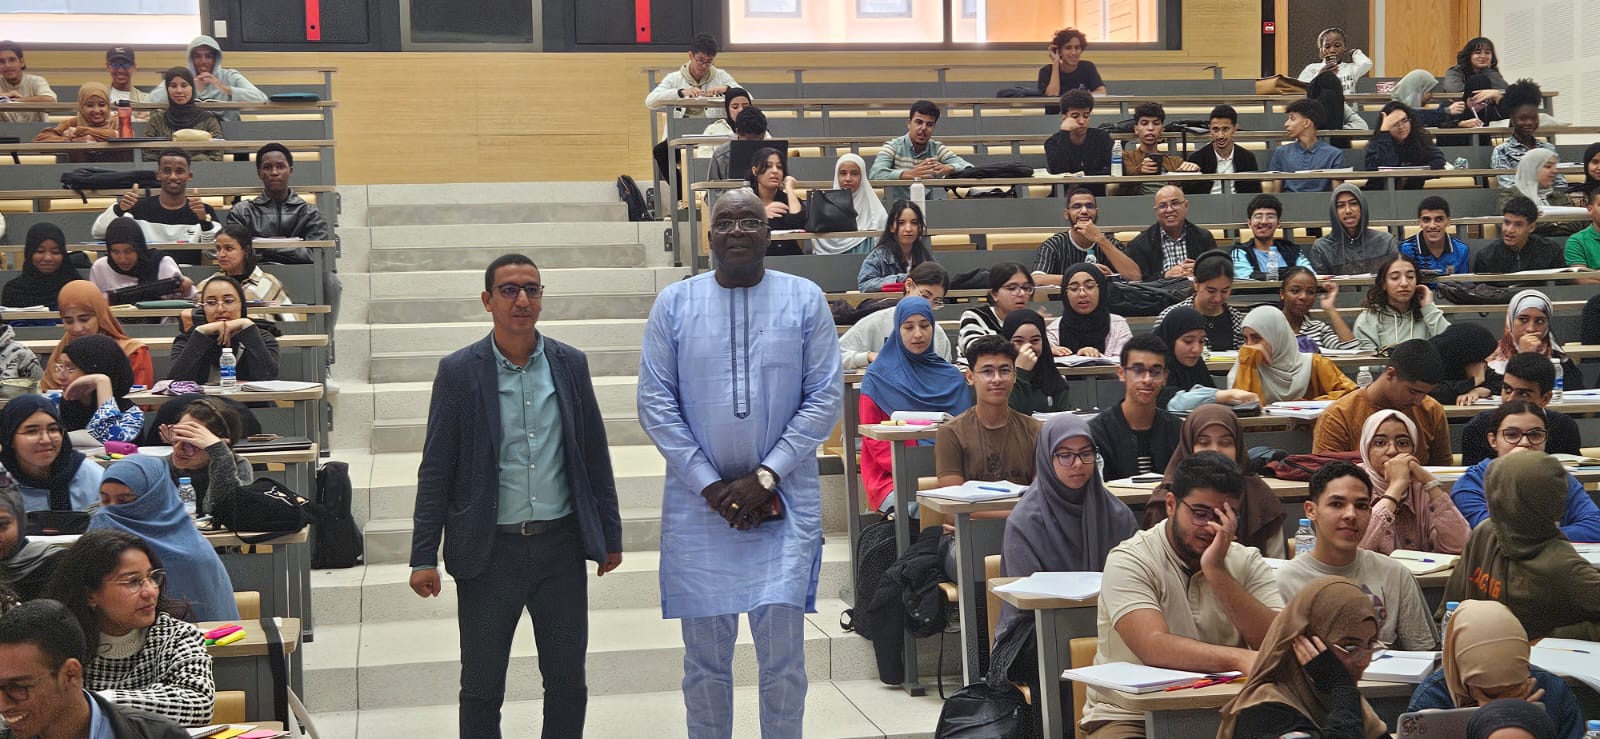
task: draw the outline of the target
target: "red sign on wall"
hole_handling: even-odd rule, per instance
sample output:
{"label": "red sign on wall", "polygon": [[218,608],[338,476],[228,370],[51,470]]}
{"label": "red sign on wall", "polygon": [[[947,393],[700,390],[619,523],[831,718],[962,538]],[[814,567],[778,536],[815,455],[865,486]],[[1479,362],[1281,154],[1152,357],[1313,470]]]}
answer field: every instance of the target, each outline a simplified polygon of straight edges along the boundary
{"label": "red sign on wall", "polygon": [[1274,35],[1276,30],[1276,25],[1274,21],[1263,21],[1262,28],[1263,35]]}

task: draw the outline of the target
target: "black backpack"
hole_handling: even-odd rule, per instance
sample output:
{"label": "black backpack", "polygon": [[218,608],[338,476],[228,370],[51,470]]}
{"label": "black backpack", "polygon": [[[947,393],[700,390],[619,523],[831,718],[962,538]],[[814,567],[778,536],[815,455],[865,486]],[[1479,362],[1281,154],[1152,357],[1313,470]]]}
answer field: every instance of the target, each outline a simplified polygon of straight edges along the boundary
{"label": "black backpack", "polygon": [[228,530],[236,532],[262,532],[260,536],[240,537],[247,544],[261,543],[300,530],[317,517],[316,504],[295,493],[282,483],[263,477],[239,488],[231,501],[213,501],[212,515],[215,522]]}
{"label": "black backpack", "polygon": [[330,461],[321,466],[317,474],[319,515],[312,528],[312,555],[311,566],[316,569],[348,568],[362,564],[364,551],[362,533],[351,515],[352,489],[347,462]]}
{"label": "black backpack", "polygon": [[1193,286],[1189,278],[1175,277],[1141,282],[1114,281],[1110,283],[1109,297],[1107,302],[1110,312],[1125,317],[1158,315],[1165,309],[1182,301],[1193,294]]}
{"label": "black backpack", "polygon": [[[854,607],[843,611],[840,620],[841,627],[859,634],[873,643],[880,682],[889,685],[899,685],[904,681],[903,648],[904,640],[903,614],[898,598],[884,600],[879,597],[878,590],[892,586],[885,581],[885,572],[896,559],[896,547],[894,521],[884,518],[862,528],[857,543],[857,572],[855,578]],[[871,607],[877,600],[878,611]]]}
{"label": "black backpack", "polygon": [[62,174],[60,178],[63,189],[70,189],[80,196],[83,202],[87,203],[86,191],[107,190],[119,191],[137,187],[145,189],[147,196],[151,188],[160,188],[160,183],[154,170],[113,170],[101,167],[79,167]]}
{"label": "black backpack", "polygon": [[618,177],[616,184],[620,200],[628,205],[629,213],[629,220],[635,222],[655,220],[655,215],[648,205],[648,201],[644,193],[631,176],[625,174]]}

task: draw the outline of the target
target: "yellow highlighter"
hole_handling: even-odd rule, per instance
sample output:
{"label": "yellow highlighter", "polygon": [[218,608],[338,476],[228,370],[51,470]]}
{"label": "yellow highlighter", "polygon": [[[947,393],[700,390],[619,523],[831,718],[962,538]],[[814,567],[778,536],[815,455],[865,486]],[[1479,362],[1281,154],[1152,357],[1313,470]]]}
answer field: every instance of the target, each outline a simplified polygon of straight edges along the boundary
{"label": "yellow highlighter", "polygon": [[215,646],[224,646],[241,640],[245,638],[246,632],[241,629],[225,636],[219,639],[215,642]]}

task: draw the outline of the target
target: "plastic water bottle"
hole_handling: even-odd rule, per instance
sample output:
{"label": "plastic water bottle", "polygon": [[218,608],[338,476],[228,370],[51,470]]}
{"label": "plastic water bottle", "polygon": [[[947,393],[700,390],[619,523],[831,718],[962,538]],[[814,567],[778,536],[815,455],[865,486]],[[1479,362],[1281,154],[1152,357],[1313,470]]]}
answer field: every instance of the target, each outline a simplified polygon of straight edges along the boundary
{"label": "plastic water bottle", "polygon": [[916,178],[910,188],[910,198],[920,209],[924,206],[926,195],[926,187],[922,182],[921,178]]}
{"label": "plastic water bottle", "polygon": [[226,390],[230,390],[236,387],[237,381],[236,358],[230,347],[224,347],[219,358],[219,385]]}
{"label": "plastic water bottle", "polygon": [[1112,152],[1112,173],[1120,176],[1124,174],[1122,170],[1123,158],[1123,147],[1118,143],[1114,142]]}
{"label": "plastic water bottle", "polygon": [[1372,374],[1368,366],[1362,365],[1359,369],[1356,381],[1359,387],[1365,387],[1371,384],[1374,379]]}
{"label": "plastic water bottle", "polygon": [[1469,163],[1466,157],[1461,157],[1459,156],[1453,161],[1454,169],[1465,169],[1469,168]]}
{"label": "plastic water bottle", "polygon": [[1600,739],[1600,720],[1589,720],[1586,725],[1586,732],[1583,739]]}
{"label": "plastic water bottle", "polygon": [[1440,631],[1441,639],[1447,628],[1450,621],[1459,605],[1459,601],[1450,601],[1445,604],[1445,611],[1440,623]]}
{"label": "plastic water bottle", "polygon": [[187,514],[191,517],[195,516],[197,509],[197,495],[189,477],[180,477],[177,492]]}
{"label": "plastic water bottle", "polygon": [[1269,248],[1267,268],[1268,280],[1277,280],[1280,273],[1281,265],[1279,254],[1275,248]]}
{"label": "plastic water bottle", "polygon": [[126,100],[118,100],[116,108],[119,132],[119,136],[123,138],[131,138],[134,136],[132,124],[132,114],[130,101]]}
{"label": "plastic water bottle", "polygon": [[1203,339],[1202,346],[1202,362],[1210,362],[1212,355],[1212,350],[1210,344],[1209,339]]}
{"label": "plastic water bottle", "polygon": [[1563,401],[1564,389],[1564,380],[1562,363],[1558,357],[1552,357],[1550,360],[1552,364],[1554,372],[1554,382],[1551,403],[1560,403]]}
{"label": "plastic water bottle", "polygon": [[1085,256],[1084,255],[1083,263],[1091,265],[1098,264],[1093,245],[1092,247],[1084,252]]}
{"label": "plastic water bottle", "polygon": [[1295,556],[1297,557],[1309,554],[1314,547],[1315,537],[1310,520],[1306,518],[1300,518],[1295,538]]}

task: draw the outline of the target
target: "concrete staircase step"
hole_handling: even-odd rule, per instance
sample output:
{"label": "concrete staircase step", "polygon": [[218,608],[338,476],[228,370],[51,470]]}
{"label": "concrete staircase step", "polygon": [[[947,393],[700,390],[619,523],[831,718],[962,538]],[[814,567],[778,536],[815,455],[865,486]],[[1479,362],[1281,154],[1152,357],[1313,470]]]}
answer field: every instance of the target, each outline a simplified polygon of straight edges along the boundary
{"label": "concrete staircase step", "polygon": [[[646,267],[645,247],[638,242],[623,239],[600,243],[586,243],[563,240],[554,242],[531,237],[519,244],[487,246],[478,245],[462,246],[444,244],[374,245],[369,255],[370,272],[417,271],[448,269],[465,264],[486,265],[499,256],[512,251],[528,256],[541,268],[617,267]],[[469,237],[462,237],[465,244],[478,244]]]}
{"label": "concrete staircase step", "polygon": [[[425,351],[421,352],[391,352],[374,354],[370,358],[370,378],[373,383],[416,382],[431,382],[436,375],[439,360],[451,352],[443,351]],[[640,351],[639,346],[629,347],[608,347],[584,349],[592,376],[637,376]]]}
{"label": "concrete staircase step", "polygon": [[[314,711],[329,711],[453,704],[459,684],[459,633],[453,617],[337,625],[319,624],[318,640],[305,646],[305,679],[307,696],[316,696]],[[626,679],[589,680],[590,696],[666,692],[681,689],[683,650],[679,623],[661,618],[659,606],[636,608],[592,608],[589,613],[588,674],[622,677]],[[871,642],[840,629],[837,621],[846,604],[836,599],[819,599],[816,613],[807,615],[804,640],[808,680],[867,680],[875,678],[876,666]],[[524,614],[512,647],[506,693],[507,700],[532,700],[541,697],[532,631]],[[755,652],[747,629],[742,627],[735,649],[733,676],[736,686],[754,686],[757,679]],[[922,672],[931,673],[938,661],[941,641],[936,636],[921,643]],[[959,638],[943,639],[946,669],[959,672]]]}
{"label": "concrete staircase step", "polygon": [[[876,680],[834,680],[813,682],[808,685],[804,735],[834,739],[923,739],[931,737],[943,704],[934,690],[914,699],[895,686],[887,686]],[[682,690],[620,695],[592,695],[588,703],[586,734],[597,737],[653,737],[659,739],[687,739]],[[333,713],[313,713],[313,719],[324,736],[453,736],[457,730],[457,709],[452,704]],[[542,700],[505,702],[502,713],[502,726],[507,736],[537,736],[542,726]],[[734,689],[735,736],[752,737],[759,735],[758,687],[742,686]]]}
{"label": "concrete staircase step", "polygon": [[[479,320],[487,314],[480,297],[475,294],[468,297],[430,298],[409,297],[372,299],[368,304],[368,320],[373,323],[400,324]],[[580,319],[584,318],[617,319],[647,317],[656,295],[652,293],[546,296],[542,302],[540,320]]]}
{"label": "concrete staircase step", "polygon": [[[421,451],[425,440],[426,422],[425,416],[405,418],[385,418],[373,420],[371,430],[371,451],[380,453]],[[650,441],[639,425],[637,418],[632,416],[608,416],[604,418],[608,442],[612,444],[646,444]]]}
{"label": "concrete staircase step", "polygon": [[[354,399],[369,394],[373,400],[373,417],[379,419],[426,418],[432,389],[432,380],[374,384],[353,384],[340,386],[340,394],[346,398]],[[637,405],[637,377],[633,375],[615,375],[590,378],[602,414],[609,416],[633,415]]]}
{"label": "concrete staircase step", "polygon": [[391,205],[424,206],[455,204],[460,205],[541,203],[595,203],[620,202],[613,182],[594,182],[457,183],[372,185],[365,188],[367,207]]}
{"label": "concrete staircase step", "polygon": [[[451,351],[482,339],[493,328],[487,314],[482,314],[485,319],[477,322],[436,322],[399,325],[365,324],[348,326],[341,324],[338,330],[365,331],[369,336],[371,354],[407,352],[421,348],[435,350],[448,347]],[[642,346],[646,317],[635,318],[579,320],[551,320],[538,322],[541,333],[580,348],[601,336],[607,346]]]}
{"label": "concrete staircase step", "polygon": [[[363,528],[365,563],[372,564],[408,563],[411,557],[412,518],[373,519],[366,522]],[[622,543],[624,552],[659,549],[661,520],[659,506],[620,508],[622,524]]]}
{"label": "concrete staircase step", "polygon": [[[667,285],[680,280],[688,273],[683,268],[617,268],[595,267],[561,268],[541,267],[541,281],[546,287],[545,299],[629,293],[657,293]],[[464,263],[458,262],[450,269],[415,272],[382,272],[365,275],[373,299],[396,298],[436,298],[453,295],[476,300],[483,289],[483,269],[459,269]],[[454,256],[453,250],[439,250],[446,254]]]}
{"label": "concrete staircase step", "polygon": [[367,211],[367,224],[374,227],[428,225],[531,223],[562,222],[628,222],[628,207],[618,199],[610,202],[579,203],[510,203],[427,205],[369,205]]}

